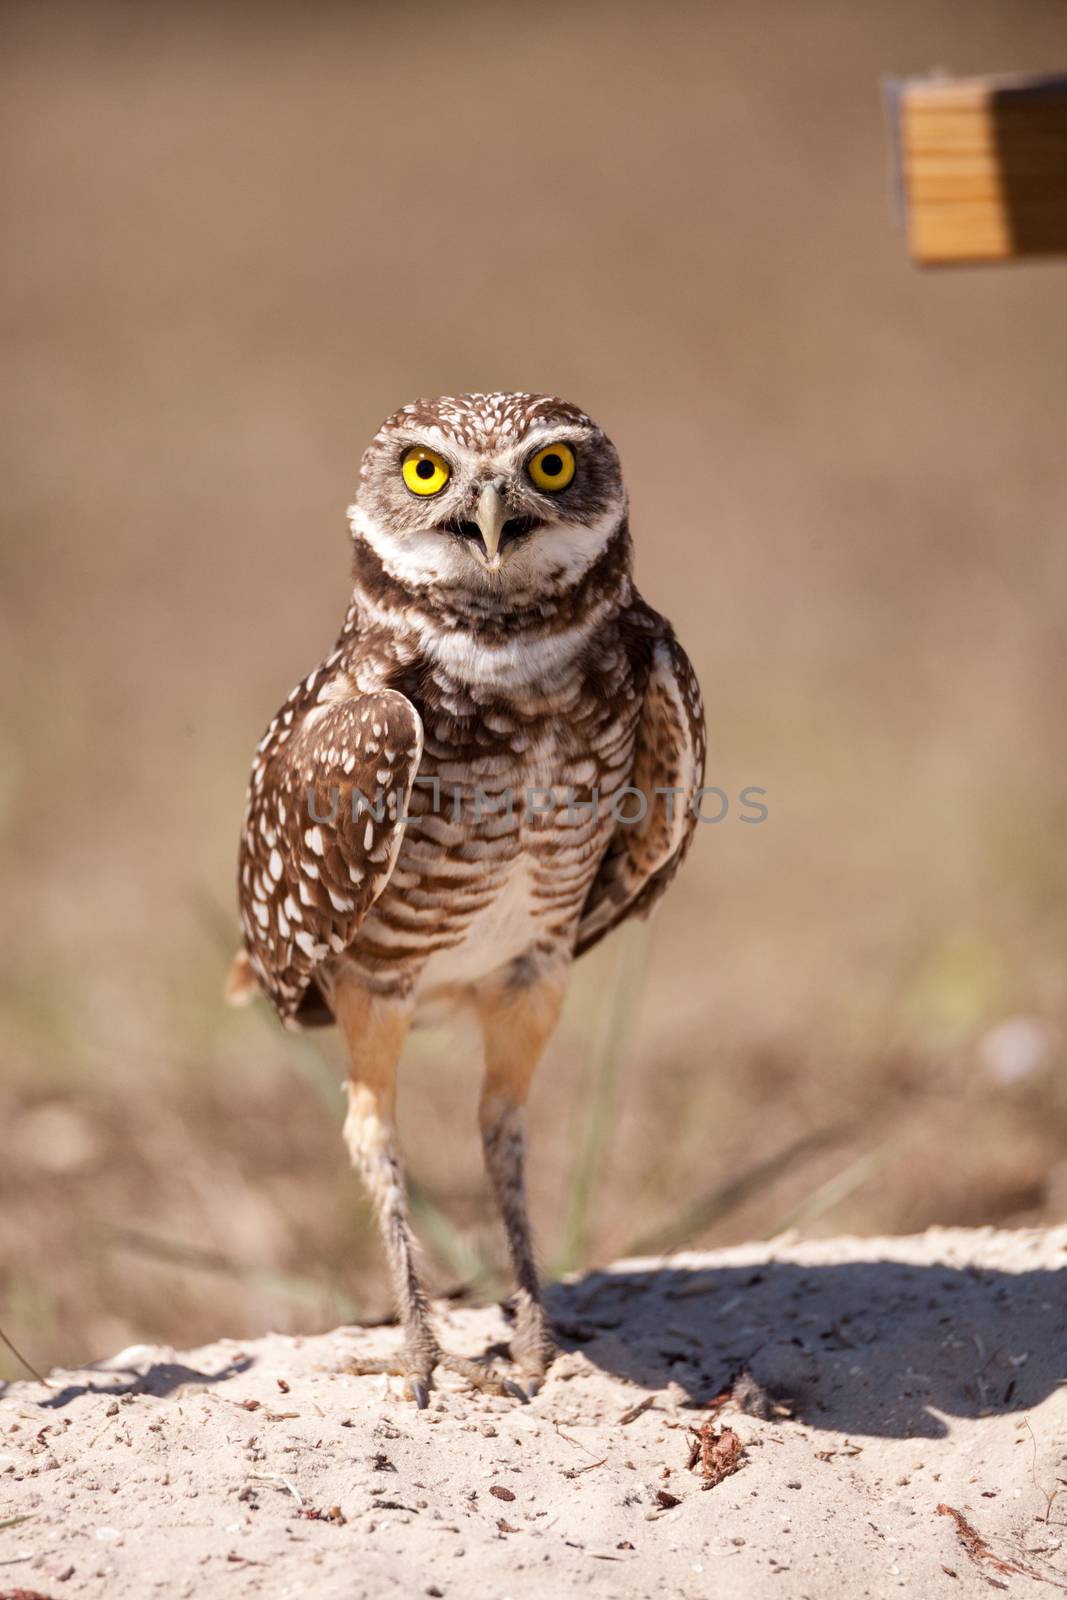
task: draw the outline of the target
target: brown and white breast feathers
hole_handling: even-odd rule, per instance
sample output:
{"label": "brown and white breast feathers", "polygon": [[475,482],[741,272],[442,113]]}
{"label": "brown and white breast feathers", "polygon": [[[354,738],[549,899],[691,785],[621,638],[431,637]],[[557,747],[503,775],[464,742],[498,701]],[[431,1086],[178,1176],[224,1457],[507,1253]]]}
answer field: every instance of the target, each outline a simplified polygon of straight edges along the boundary
{"label": "brown and white breast feathers", "polygon": [[[426,655],[414,636],[385,651],[364,647],[354,626],[327,664],[295,691],[269,728],[254,765],[241,849],[239,892],[248,963],[286,1022],[327,1020],[331,964],[351,962],[377,987],[442,989],[472,981],[534,947],[563,959],[589,948],[627,916],[646,911],[676,872],[693,835],[692,795],[702,782],[704,741],[699,691],[688,661],[662,619],[637,602],[575,648],[558,634],[529,655],[545,669],[542,686],[504,641],[471,672],[470,644]],[[645,804],[619,803],[625,788],[640,789]],[[366,687],[376,675],[398,686]]]}

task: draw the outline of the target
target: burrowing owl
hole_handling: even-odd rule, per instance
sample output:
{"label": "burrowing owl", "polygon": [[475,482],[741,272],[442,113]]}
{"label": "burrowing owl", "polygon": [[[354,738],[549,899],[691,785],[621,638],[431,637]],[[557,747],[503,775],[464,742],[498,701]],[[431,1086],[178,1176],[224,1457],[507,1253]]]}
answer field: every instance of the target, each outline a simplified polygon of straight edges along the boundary
{"label": "burrowing owl", "polygon": [[[354,546],[354,588],[339,640],[270,722],[253,765],[240,849],[239,895],[245,945],[230,976],[231,999],[263,990],[288,1027],[339,1022],[350,1057],[345,1139],[376,1206],[405,1335],[397,1361],[358,1368],[403,1373],[409,1395],[425,1406],[435,1366],[448,1366],[483,1387],[527,1395],[535,1390],[552,1356],[528,1225],[524,1176],[524,1106],[534,1069],[556,1024],[571,963],[623,919],[646,912],[670,882],[691,841],[704,755],[702,705],[696,677],[669,625],[633,588],[626,495],[616,450],[600,428],[576,406],[542,395],[496,393],[449,397],[407,405],[384,424],[363,456],[357,503],[349,510]],[[411,1022],[439,1003],[471,1005],[480,1017],[486,1054],[479,1122],[487,1169],[504,1224],[517,1283],[512,1354],[522,1386],[490,1366],[452,1358],[439,1348],[416,1270],[394,1119],[396,1066]]]}

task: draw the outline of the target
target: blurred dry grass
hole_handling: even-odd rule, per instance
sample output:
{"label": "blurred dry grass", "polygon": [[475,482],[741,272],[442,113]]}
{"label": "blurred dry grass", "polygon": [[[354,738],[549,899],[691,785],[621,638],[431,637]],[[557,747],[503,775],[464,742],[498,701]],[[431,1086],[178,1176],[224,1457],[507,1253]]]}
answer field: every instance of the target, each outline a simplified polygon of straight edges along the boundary
{"label": "blurred dry grass", "polygon": [[[250,750],[274,707],[331,639],[346,597],[345,506],[361,446],[383,414],[414,395],[470,388],[549,388],[581,401],[613,432],[631,479],[641,584],[678,625],[706,684],[715,781],[768,789],[768,824],[708,827],[651,934],[645,984],[621,1064],[587,1248],[600,1258],[809,1133],[844,1122],[849,1134],[763,1185],[700,1236],[711,1242],[767,1231],[796,1213],[807,1227],[865,1230],[1061,1218],[1067,1197],[1065,607],[1064,266],[923,276],[910,269],[891,223],[878,79],[885,72],[1062,68],[1067,44],[1059,0],[829,0],[519,8],[9,3],[0,10],[4,218],[0,809],[5,957],[0,978],[0,1322],[38,1363],[94,1357],[139,1337],[181,1341],[326,1322],[382,1308],[383,1280],[315,1051],[219,1001],[237,825]],[[433,1034],[415,1040],[402,1090],[411,1169],[469,1241],[499,1257],[471,1127],[478,1066],[470,1039]],[[584,962],[533,1106],[535,1213],[549,1258],[562,1241],[589,1062],[624,950],[617,943]],[[204,1253],[195,1263],[130,1237],[130,1230]]]}

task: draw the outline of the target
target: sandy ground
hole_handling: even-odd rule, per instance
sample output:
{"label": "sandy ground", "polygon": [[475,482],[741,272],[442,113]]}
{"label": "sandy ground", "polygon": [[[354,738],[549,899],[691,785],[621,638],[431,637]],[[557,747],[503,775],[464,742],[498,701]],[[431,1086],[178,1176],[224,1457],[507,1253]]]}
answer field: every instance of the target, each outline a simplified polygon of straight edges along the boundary
{"label": "sandy ground", "polygon": [[[918,1237],[757,1245],[615,1266],[552,1290],[552,1307],[563,1350],[542,1393],[528,1406],[442,1387],[421,1414],[395,1392],[395,1381],[339,1372],[352,1352],[384,1353],[396,1342],[395,1328],[343,1329],[318,1337],[225,1341],[187,1353],[140,1346],[93,1367],[8,1386],[0,1398],[0,1592],[96,1597],[371,1596],[765,1596],[955,1596],[1067,1583],[1067,1407],[1066,1228],[1042,1232],[935,1230]],[[475,1353],[507,1336],[500,1310],[440,1307],[442,1335],[453,1348]],[[720,1398],[743,1370],[750,1375],[748,1408]],[[691,1446],[703,1425],[710,1483]],[[736,1470],[716,1482],[717,1464],[734,1454]]]}

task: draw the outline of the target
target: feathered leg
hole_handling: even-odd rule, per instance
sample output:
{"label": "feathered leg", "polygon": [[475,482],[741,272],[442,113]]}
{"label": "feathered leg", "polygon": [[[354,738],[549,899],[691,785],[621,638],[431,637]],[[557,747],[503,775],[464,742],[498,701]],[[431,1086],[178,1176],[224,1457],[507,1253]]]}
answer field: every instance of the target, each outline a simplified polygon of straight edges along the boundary
{"label": "feathered leg", "polygon": [[524,966],[515,967],[506,980],[479,990],[478,1003],[485,1044],[485,1072],[478,1113],[486,1167],[504,1226],[516,1283],[516,1326],[511,1355],[528,1382],[527,1392],[534,1395],[555,1353],[544,1312],[528,1214],[525,1183],[526,1101],[533,1074],[558,1020],[566,985],[565,975],[557,968],[531,976]]}
{"label": "feathered leg", "polygon": [[349,1108],[343,1131],[353,1162],[372,1199],[387,1257],[397,1308],[404,1331],[404,1344],[395,1359],[352,1360],[346,1370],[360,1374],[388,1372],[404,1377],[406,1391],[421,1409],[427,1406],[434,1368],[443,1365],[482,1390],[526,1398],[512,1383],[484,1364],[441,1351],[415,1263],[415,1242],[408,1219],[404,1177],[396,1131],[395,1110],[396,1067],[411,1021],[411,1002],[373,994],[357,981],[343,976],[332,995],[333,1008],[347,1040],[350,1058],[348,1089]]}
{"label": "feathered leg", "polygon": [[347,1088],[349,1107],[343,1130],[354,1167],[359,1172],[373,1205],[384,1244],[397,1308],[404,1331],[404,1344],[397,1363],[360,1363],[355,1370],[395,1370],[403,1374],[406,1388],[420,1407],[425,1406],[439,1349],[415,1263],[415,1244],[407,1216],[406,1194],[395,1124],[396,1066],[412,1020],[410,1001],[374,995],[355,981],[341,979],[333,996],[334,1010],[346,1038],[350,1060]]}

